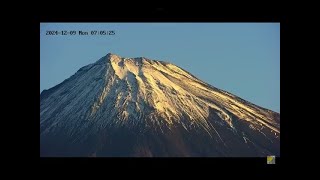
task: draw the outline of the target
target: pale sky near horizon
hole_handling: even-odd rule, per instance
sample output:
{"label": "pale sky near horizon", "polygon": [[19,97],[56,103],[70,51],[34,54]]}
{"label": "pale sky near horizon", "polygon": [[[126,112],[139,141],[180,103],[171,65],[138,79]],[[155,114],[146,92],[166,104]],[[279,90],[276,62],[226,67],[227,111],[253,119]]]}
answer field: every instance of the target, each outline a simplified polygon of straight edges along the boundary
{"label": "pale sky near horizon", "polygon": [[[110,52],[123,57],[146,57],[150,59],[168,61],[186,70],[200,79],[216,87],[227,91],[264,108],[280,112],[280,23],[40,23],[40,91],[51,88],[74,74],[80,68],[96,61]],[[46,35],[47,30],[67,31],[74,30],[78,31],[107,30],[114,30],[116,34],[107,36],[99,35],[92,36],[68,35]]]}

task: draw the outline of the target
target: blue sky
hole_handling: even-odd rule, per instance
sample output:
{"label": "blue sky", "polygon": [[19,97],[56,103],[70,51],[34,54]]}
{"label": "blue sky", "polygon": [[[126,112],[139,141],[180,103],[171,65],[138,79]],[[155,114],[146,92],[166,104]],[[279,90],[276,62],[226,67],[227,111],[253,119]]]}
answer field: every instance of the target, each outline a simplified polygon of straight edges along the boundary
{"label": "blue sky", "polygon": [[[274,23],[40,23],[40,91],[53,87],[74,74],[79,68],[96,61],[110,52],[125,57],[139,57],[143,56],[151,59],[167,61],[183,68],[202,80],[216,87],[227,91],[255,104],[280,113],[280,23]],[[116,34],[112,36],[98,36],[63,35],[51,36],[45,34],[47,30],[85,31],[98,30],[114,30]]]}

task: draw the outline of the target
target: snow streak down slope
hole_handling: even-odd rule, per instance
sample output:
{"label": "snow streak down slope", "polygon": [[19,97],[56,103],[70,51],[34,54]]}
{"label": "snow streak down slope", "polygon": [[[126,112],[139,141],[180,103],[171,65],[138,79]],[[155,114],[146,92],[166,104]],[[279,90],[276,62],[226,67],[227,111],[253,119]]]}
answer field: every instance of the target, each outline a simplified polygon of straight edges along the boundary
{"label": "snow streak down slope", "polygon": [[43,91],[40,96],[40,134],[41,156],[221,156],[225,157],[232,156],[253,156],[280,155],[280,115],[272,111],[259,107],[229,93],[218,89],[203,82],[184,70],[172,64],[160,61],[150,60],[146,58],[123,58],[112,54],[108,54],[95,63],[82,68],[75,74],[60,84],[48,90]]}

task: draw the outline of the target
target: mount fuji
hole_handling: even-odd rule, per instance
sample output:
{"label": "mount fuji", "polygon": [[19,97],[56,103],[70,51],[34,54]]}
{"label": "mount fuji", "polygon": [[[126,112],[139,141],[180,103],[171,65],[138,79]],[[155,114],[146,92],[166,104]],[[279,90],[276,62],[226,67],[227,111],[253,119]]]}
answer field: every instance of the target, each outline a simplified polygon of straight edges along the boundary
{"label": "mount fuji", "polygon": [[227,92],[207,84],[181,68],[171,63],[141,57],[137,58],[125,58],[110,53],[93,63],[81,68],[73,75],[59,84],[47,90],[42,91],[40,95],[40,157],[47,157],[265,157],[269,155],[280,156],[280,114],[258,106]]}

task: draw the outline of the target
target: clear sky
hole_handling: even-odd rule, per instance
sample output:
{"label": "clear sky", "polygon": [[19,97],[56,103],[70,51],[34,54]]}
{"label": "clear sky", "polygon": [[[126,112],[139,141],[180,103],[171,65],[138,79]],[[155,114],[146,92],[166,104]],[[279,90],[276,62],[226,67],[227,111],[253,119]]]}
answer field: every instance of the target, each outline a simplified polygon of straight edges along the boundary
{"label": "clear sky", "polygon": [[[146,57],[151,59],[167,61],[183,68],[202,80],[216,87],[227,91],[255,104],[280,113],[280,23],[40,23],[40,91],[53,87],[74,74],[79,68],[96,61],[110,52],[125,57]],[[68,35],[64,36],[60,35],[52,36],[46,34],[46,30],[87,31],[115,30],[115,35],[104,36],[98,35],[92,36]]]}

